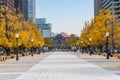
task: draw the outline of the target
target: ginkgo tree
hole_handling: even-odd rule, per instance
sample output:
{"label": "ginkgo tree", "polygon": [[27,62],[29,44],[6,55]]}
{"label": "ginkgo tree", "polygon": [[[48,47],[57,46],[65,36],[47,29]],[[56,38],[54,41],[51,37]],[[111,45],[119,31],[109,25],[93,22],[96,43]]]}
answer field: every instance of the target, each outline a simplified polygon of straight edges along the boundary
{"label": "ginkgo tree", "polygon": [[44,44],[44,40],[41,34],[38,29],[38,27],[33,21],[29,22],[26,21],[21,13],[16,14],[16,12],[13,8],[13,10],[11,10],[7,7],[0,7],[0,47],[4,48],[6,50],[7,54],[8,55],[9,55],[10,49],[15,48],[16,48],[16,38],[15,36],[17,32],[19,34],[18,45],[19,47],[24,46],[26,48],[30,48],[31,46],[31,38],[34,38],[34,42],[33,43],[34,47],[38,47],[38,42],[41,42],[40,46],[42,47]]}
{"label": "ginkgo tree", "polygon": [[39,41],[40,43],[41,48],[44,44],[44,39],[40,33],[38,28],[36,24],[32,21],[32,18],[30,21],[30,29],[31,27],[30,34],[30,38],[32,38],[34,40],[33,45],[34,47],[38,47],[39,46],[38,43]]}
{"label": "ginkgo tree", "polygon": [[49,38],[44,38],[45,44],[44,46],[53,47],[54,47],[54,45],[53,41]]}
{"label": "ginkgo tree", "polygon": [[[119,22],[115,21],[115,16],[111,15],[111,14],[110,10],[100,10],[99,13],[98,17],[97,15],[94,19],[92,19],[90,23],[88,21],[85,25],[85,26],[82,31],[79,39],[80,46],[84,47],[88,47],[90,44],[89,38],[92,38],[92,41],[91,46],[99,46],[101,48],[101,52],[102,50],[103,45],[105,45],[106,41],[106,37],[105,33],[108,32],[110,33],[109,39],[109,43],[112,44],[112,37],[114,38],[115,44],[119,43],[119,36],[120,38],[119,34],[120,36],[119,32],[120,28],[119,26]],[[85,44],[80,43],[82,40],[84,43]],[[112,29],[114,26],[114,30]],[[112,35],[114,32],[114,36]]]}
{"label": "ginkgo tree", "polygon": [[71,46],[76,45],[77,41],[77,40],[74,34],[71,34],[66,43],[67,46]]}

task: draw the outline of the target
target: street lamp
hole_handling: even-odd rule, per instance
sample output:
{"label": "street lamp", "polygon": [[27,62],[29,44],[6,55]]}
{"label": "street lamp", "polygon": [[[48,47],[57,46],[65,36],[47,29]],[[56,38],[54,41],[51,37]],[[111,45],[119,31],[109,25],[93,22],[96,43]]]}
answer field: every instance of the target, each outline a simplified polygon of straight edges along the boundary
{"label": "street lamp", "polygon": [[92,40],[92,38],[89,38],[90,43]]}
{"label": "street lamp", "polygon": [[31,56],[33,56],[33,39],[31,39]]}
{"label": "street lamp", "polygon": [[39,47],[38,50],[39,55],[40,53],[40,42],[38,42]]}
{"label": "street lamp", "polygon": [[[83,52],[83,48],[82,46],[81,49],[82,54]],[[83,41],[81,41],[82,45],[83,46]]]}
{"label": "street lamp", "polygon": [[74,44],[74,53],[76,50],[76,44]]}
{"label": "street lamp", "polygon": [[107,59],[109,59],[109,55],[108,46],[108,42],[109,32],[106,32],[106,47]]}
{"label": "street lamp", "polygon": [[90,43],[90,47],[89,52],[90,50],[90,57],[92,55],[92,51],[91,47],[92,49],[91,41],[92,43],[92,38],[89,38]]}
{"label": "street lamp", "polygon": [[92,38],[89,38],[90,44],[91,47]]}
{"label": "street lamp", "polygon": [[80,44],[78,43],[77,41],[76,45]]}
{"label": "street lamp", "polygon": [[18,42],[19,34],[18,33],[15,35],[16,39],[16,60],[19,60],[18,53],[18,48],[19,50],[18,46]]}
{"label": "street lamp", "polygon": [[79,44],[77,41],[76,46],[78,49]]}
{"label": "street lamp", "polygon": [[83,44],[83,41],[80,42]]}
{"label": "street lamp", "polygon": [[51,45],[48,45],[47,48],[47,52],[49,52],[49,46]]}

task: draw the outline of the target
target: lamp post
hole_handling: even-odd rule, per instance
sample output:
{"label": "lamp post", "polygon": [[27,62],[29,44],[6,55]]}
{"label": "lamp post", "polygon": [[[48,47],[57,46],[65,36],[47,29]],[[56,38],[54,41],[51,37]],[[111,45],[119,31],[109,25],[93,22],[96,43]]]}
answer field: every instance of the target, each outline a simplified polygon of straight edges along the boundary
{"label": "lamp post", "polygon": [[76,46],[76,48],[79,52],[79,43],[77,41]]}
{"label": "lamp post", "polygon": [[90,55],[91,57],[93,50],[92,52],[92,48],[91,50],[92,46],[91,48],[92,44],[91,46],[92,38],[89,38],[90,43],[90,47],[89,52],[90,50]]}
{"label": "lamp post", "polygon": [[39,47],[38,50],[39,55],[40,53],[40,42],[38,42]]}
{"label": "lamp post", "polygon": [[78,49],[79,47],[78,48],[79,44],[79,43],[77,41],[76,46]]}
{"label": "lamp post", "polygon": [[109,32],[106,32],[106,47],[107,59],[109,59],[109,55],[108,46],[109,43],[108,42]]}
{"label": "lamp post", "polygon": [[19,34],[18,33],[14,36],[16,36],[16,60],[19,60],[18,53],[18,48],[19,50],[18,46],[18,42]]}
{"label": "lamp post", "polygon": [[76,44],[74,44],[74,53],[76,50]]}
{"label": "lamp post", "polygon": [[89,38],[90,44],[90,48],[91,46],[92,38]]}
{"label": "lamp post", "polygon": [[33,39],[31,39],[31,56],[33,56]]}
{"label": "lamp post", "polygon": [[91,46],[92,39],[93,38],[89,38],[90,44]]}
{"label": "lamp post", "polygon": [[47,48],[47,52],[49,52],[49,46],[51,45],[48,45]]}
{"label": "lamp post", "polygon": [[[82,55],[83,53],[83,48],[82,46],[81,49]],[[81,41],[82,45],[83,46],[83,41]]]}

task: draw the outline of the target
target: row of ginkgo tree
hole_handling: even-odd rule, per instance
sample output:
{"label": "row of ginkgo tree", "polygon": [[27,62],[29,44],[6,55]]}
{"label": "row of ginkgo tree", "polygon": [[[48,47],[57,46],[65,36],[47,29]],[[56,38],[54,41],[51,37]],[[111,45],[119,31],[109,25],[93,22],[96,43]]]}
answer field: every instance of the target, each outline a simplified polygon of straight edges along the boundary
{"label": "row of ginkgo tree", "polygon": [[[0,10],[0,47],[6,50],[8,56],[10,51],[10,50],[14,48],[16,48],[16,36],[14,35],[19,34],[18,41],[18,46],[21,47],[21,46],[27,48],[29,48],[33,46],[36,47],[41,46],[41,48],[44,44],[44,40],[40,32],[39,31],[38,26],[34,23],[32,19],[29,20],[29,22],[26,21],[23,15],[24,14],[18,13],[16,15],[16,11],[15,9],[11,10],[7,7],[1,7]],[[32,41],[33,44],[31,44],[31,39]]]}
{"label": "row of ginkgo tree", "polygon": [[[102,47],[105,45],[106,41],[106,32],[109,32],[109,43],[111,46],[113,42],[114,45],[115,48],[116,46],[116,48],[120,46],[120,25],[116,18],[118,17],[114,15],[111,15],[112,11],[111,13],[110,10],[100,10],[99,13],[99,15],[97,16],[89,22],[85,22],[85,26],[81,32],[81,33],[80,37],[78,41],[79,42],[79,46],[83,47],[96,46],[101,48],[101,52],[102,51]],[[114,44],[113,41],[113,39],[114,40]]]}

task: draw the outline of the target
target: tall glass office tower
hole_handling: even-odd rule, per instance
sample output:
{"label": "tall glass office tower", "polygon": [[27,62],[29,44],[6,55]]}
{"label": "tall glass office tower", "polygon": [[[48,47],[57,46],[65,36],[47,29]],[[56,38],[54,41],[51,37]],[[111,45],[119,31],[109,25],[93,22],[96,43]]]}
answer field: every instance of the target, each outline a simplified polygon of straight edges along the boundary
{"label": "tall glass office tower", "polygon": [[100,9],[102,9],[102,1],[104,0],[94,0],[94,16],[97,16],[99,12]]}
{"label": "tall glass office tower", "polygon": [[18,10],[18,12],[24,13],[23,14],[23,15],[27,21],[28,19],[28,0],[14,0],[14,7],[17,9],[20,9],[20,11]]}
{"label": "tall glass office tower", "polygon": [[35,23],[36,21],[36,0],[28,0],[28,19],[32,18]]}

